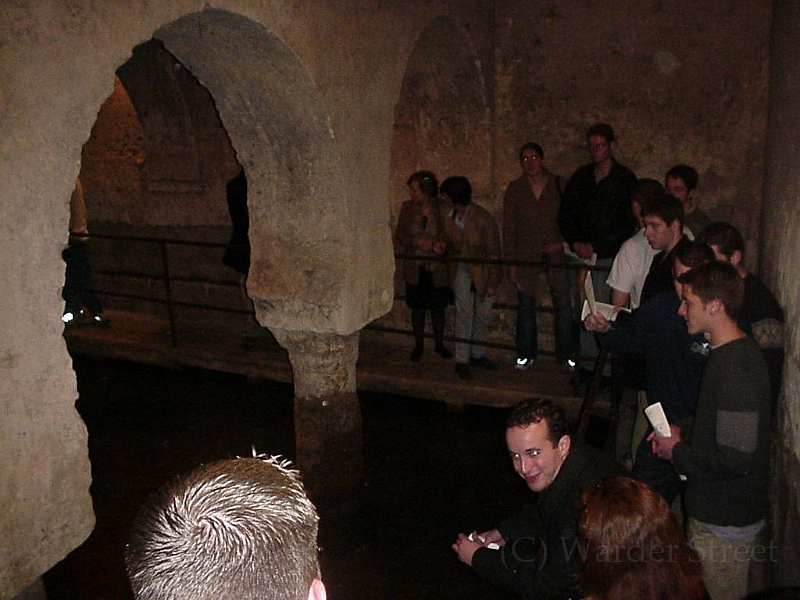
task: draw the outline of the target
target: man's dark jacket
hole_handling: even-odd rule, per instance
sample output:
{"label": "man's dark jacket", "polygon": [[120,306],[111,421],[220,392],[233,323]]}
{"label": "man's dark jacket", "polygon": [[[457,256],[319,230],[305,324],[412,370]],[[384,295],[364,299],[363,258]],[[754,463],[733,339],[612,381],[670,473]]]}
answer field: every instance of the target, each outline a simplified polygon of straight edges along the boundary
{"label": "man's dark jacket", "polygon": [[580,597],[577,593],[577,575],[583,567],[577,545],[577,510],[583,489],[592,486],[605,477],[622,473],[622,468],[609,457],[582,443],[574,442],[556,478],[548,488],[534,495],[531,502],[523,506],[520,512],[496,527],[506,541],[499,551],[480,547],[473,556],[472,567],[483,577],[530,600],[563,600]]}
{"label": "man's dark jacket", "polygon": [[570,246],[575,242],[591,243],[599,259],[613,258],[624,241],[628,239],[635,231],[637,226],[631,205],[631,193],[637,181],[635,173],[615,161],[607,175],[599,182],[595,181],[594,164],[588,164],[581,167],[572,175],[566,186],[559,212],[558,222],[562,235]]}

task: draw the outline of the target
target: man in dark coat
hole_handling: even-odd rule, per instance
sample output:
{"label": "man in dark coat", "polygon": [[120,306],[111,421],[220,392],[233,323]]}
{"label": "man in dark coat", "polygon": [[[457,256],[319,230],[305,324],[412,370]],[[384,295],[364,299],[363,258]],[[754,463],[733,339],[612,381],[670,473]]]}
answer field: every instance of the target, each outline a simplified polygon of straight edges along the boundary
{"label": "man in dark coat", "polygon": [[564,600],[578,597],[576,573],[581,569],[580,553],[577,547],[577,526],[576,511],[584,488],[594,485],[606,476],[621,473],[621,468],[612,459],[581,443],[575,442],[569,434],[563,410],[548,400],[533,399],[524,401],[513,410],[507,422],[506,441],[516,471],[535,495],[518,513],[491,530],[482,533],[460,534],[452,547],[461,561],[472,567],[482,576],[527,599],[546,600]]}

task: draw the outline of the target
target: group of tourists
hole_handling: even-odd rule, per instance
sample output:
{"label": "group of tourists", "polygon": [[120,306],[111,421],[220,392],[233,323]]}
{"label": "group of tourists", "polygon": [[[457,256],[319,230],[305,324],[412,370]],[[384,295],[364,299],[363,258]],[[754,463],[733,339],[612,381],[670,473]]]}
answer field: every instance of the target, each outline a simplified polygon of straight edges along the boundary
{"label": "group of tourists", "polygon": [[[768,508],[769,442],[774,404],[780,389],[783,360],[783,311],[768,287],[744,267],[745,244],[741,233],[730,223],[715,222],[694,203],[699,173],[684,163],[669,168],[662,181],[640,178],[613,157],[617,138],[611,125],[598,122],[585,132],[591,161],[565,180],[546,169],[544,149],[532,141],[519,150],[520,176],[509,184],[504,195],[502,237],[493,216],[471,200],[470,183],[463,177],[448,177],[438,190],[435,174],[423,171],[409,177],[410,200],[402,206],[395,237],[399,253],[416,257],[402,264],[416,342],[411,360],[422,359],[426,309],[431,311],[437,353],[449,359],[443,340],[445,306],[455,301],[456,374],[471,379],[470,365],[494,368],[481,343],[486,341],[492,304],[503,274],[496,259],[508,261],[507,280],[517,288],[516,369],[527,370],[538,357],[537,300],[541,273],[545,271],[553,308],[556,357],[564,362],[577,357],[576,380],[591,380],[600,348],[621,357],[622,384],[633,393],[622,406],[633,414],[632,428],[623,432],[629,452],[612,463],[571,438],[562,411],[550,402],[533,400],[516,408],[509,420],[505,438],[514,466],[533,493],[531,505],[493,530],[460,535],[452,547],[460,559],[485,577],[526,598],[627,598],[634,597],[732,599],[746,596],[750,568],[763,544]],[[643,565],[613,566],[598,561],[599,550],[634,543],[643,551],[670,540],[675,560]],[[579,273],[590,272],[594,301],[615,307],[611,315],[594,312],[585,315],[579,335],[572,302]],[[656,433],[643,415],[645,407],[659,403],[669,423],[669,435]],[[615,527],[597,525],[600,514],[619,521]],[[631,478],[618,478],[626,466]],[[551,264],[581,268],[546,268]]]}

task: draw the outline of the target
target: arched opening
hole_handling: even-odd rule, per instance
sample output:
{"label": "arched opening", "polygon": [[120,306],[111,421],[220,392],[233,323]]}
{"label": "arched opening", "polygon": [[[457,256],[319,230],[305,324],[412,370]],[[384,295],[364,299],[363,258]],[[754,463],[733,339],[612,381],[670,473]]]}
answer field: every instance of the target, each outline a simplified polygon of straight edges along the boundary
{"label": "arched opening", "polygon": [[[342,266],[352,264],[348,199],[337,182],[341,176],[331,130],[310,77],[296,55],[264,27],[233,13],[212,10],[183,17],[156,32],[157,38],[138,47],[117,73],[124,91],[115,91],[117,110],[130,131],[123,134],[104,124],[118,138],[113,154],[125,162],[129,180],[121,183],[89,144],[87,171],[102,172],[94,177],[97,212],[104,215],[106,232],[227,244],[231,225],[225,202],[225,184],[243,167],[247,177],[251,256],[247,286],[261,324],[270,329],[289,352],[296,395],[297,464],[307,472],[307,483],[313,491],[337,497],[343,494],[355,500],[349,489],[361,478],[360,415],[355,390],[355,361],[358,349],[357,322],[373,309],[353,292],[349,284],[358,271],[343,272]],[[236,305],[235,274],[222,263],[223,249],[170,248],[171,268],[181,273],[173,287],[180,285],[184,300]],[[104,253],[110,261],[105,276],[122,286],[127,264],[145,261],[135,242],[125,242],[126,251],[113,239]],[[101,190],[123,183],[130,192],[117,194],[116,203],[105,201]],[[155,265],[152,282],[145,276],[133,284],[147,288],[163,275]],[[336,461],[348,476],[330,476],[329,461]],[[129,116],[135,111],[142,133]]]}
{"label": "arched opening", "polygon": [[266,327],[293,330],[331,331],[338,328],[330,319],[342,295],[343,282],[335,269],[325,269],[327,261],[341,261],[344,249],[342,220],[337,218],[342,193],[336,189],[338,155],[332,148],[333,135],[313,82],[297,56],[278,37],[253,21],[226,11],[207,10],[184,17],[158,30],[155,37],[186,66],[211,93],[239,160],[247,173],[253,249],[248,289],[255,298],[259,319]]}
{"label": "arched opening", "polygon": [[[440,182],[451,175],[463,175],[470,179],[476,200],[495,213],[496,208],[487,203],[492,199],[493,150],[492,145],[492,114],[487,87],[486,69],[479,57],[475,42],[464,24],[451,16],[440,16],[433,19],[422,29],[410,55],[395,107],[393,135],[391,143],[390,200],[394,229],[402,202],[408,199],[406,180],[413,173],[420,170],[430,170],[436,174]],[[393,326],[409,329],[409,311],[397,301],[391,318]],[[395,281],[396,296],[404,293],[402,268],[397,265]],[[445,334],[452,336],[453,308],[448,308]]]}

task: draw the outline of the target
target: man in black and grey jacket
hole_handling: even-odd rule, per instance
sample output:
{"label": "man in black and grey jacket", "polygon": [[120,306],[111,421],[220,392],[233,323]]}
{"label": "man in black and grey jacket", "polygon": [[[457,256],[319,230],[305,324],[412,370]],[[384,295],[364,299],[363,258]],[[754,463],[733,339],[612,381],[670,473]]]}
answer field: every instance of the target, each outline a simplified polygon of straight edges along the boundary
{"label": "man in black and grey jacket", "polygon": [[580,553],[576,543],[577,529],[576,510],[584,488],[594,485],[606,476],[621,473],[621,468],[610,458],[583,444],[573,441],[568,432],[564,412],[549,400],[525,400],[513,410],[507,422],[506,441],[516,471],[534,494],[532,499],[520,512],[491,530],[482,533],[460,534],[452,547],[462,562],[473,567],[481,576],[527,599],[548,600],[565,600],[578,597],[576,575],[581,569]]}
{"label": "man in black and grey jacket", "polygon": [[749,568],[758,535],[763,528],[768,511],[770,423],[771,415],[770,382],[766,361],[757,343],[738,327],[737,319],[744,293],[744,282],[733,265],[718,260],[688,271],[678,279],[682,287],[679,313],[686,320],[689,333],[703,332],[712,347],[704,370],[694,423],[688,432],[672,424],[670,437],[649,436],[654,452],[663,459],[671,460],[678,473],[686,478],[685,506],[689,519],[688,527],[690,542],[701,557],[707,591],[713,600],[740,598],[747,594]]}

